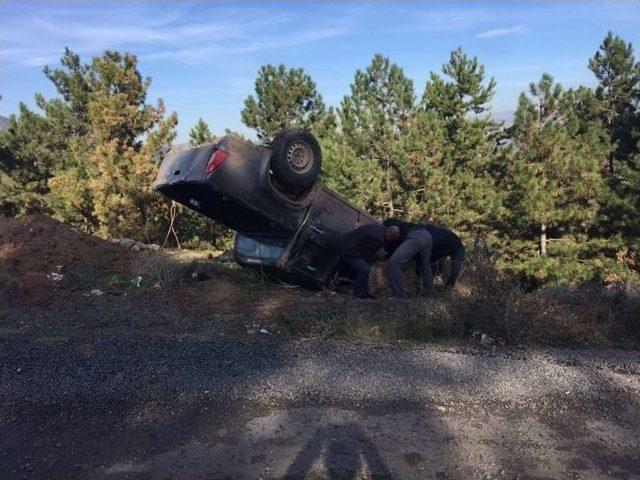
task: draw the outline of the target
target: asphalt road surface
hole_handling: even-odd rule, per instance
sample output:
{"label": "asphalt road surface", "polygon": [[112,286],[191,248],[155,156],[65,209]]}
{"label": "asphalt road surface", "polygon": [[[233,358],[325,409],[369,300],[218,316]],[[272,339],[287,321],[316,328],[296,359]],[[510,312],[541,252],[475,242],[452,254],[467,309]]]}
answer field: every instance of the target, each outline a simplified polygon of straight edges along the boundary
{"label": "asphalt road surface", "polygon": [[101,338],[73,337],[47,338],[6,337],[0,340],[0,478],[175,479],[231,478],[439,478],[443,479],[500,478],[544,479],[551,478],[640,478],[640,351],[540,350],[491,350],[398,345],[376,346],[334,342],[284,342],[268,337],[137,336]]}

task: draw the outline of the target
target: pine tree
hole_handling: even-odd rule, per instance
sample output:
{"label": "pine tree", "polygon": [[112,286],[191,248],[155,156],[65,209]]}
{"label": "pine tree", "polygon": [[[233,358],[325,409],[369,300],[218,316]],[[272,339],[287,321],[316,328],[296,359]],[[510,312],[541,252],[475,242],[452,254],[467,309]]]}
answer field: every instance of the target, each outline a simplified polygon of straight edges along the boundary
{"label": "pine tree", "polygon": [[191,129],[189,133],[190,141],[190,145],[194,147],[207,143],[211,142],[215,142],[216,138],[214,135],[212,135],[206,122],[201,118],[199,118],[195,126]]}
{"label": "pine tree", "polygon": [[[176,114],[167,115],[162,100],[155,105],[148,104],[146,97],[151,80],[139,74],[136,56],[108,50],[88,64],[82,63],[78,55],[67,49],[58,68],[45,68],[45,73],[60,95],[46,101],[42,95],[36,95],[36,104],[42,113],[35,113],[23,106],[19,115],[12,118],[8,129],[0,134],[1,163],[0,210],[11,215],[45,210],[78,227],[107,236],[128,236],[162,242],[167,224],[169,202],[150,189],[157,170],[157,160],[175,137]],[[212,222],[182,209],[177,222],[178,237],[186,244],[203,242],[228,242],[228,232]]]}
{"label": "pine tree", "polygon": [[402,69],[387,58],[377,53],[365,71],[358,70],[351,86],[351,94],[344,97],[339,113],[343,144],[343,155],[352,155],[352,157],[342,159],[341,170],[347,181],[352,184],[355,190],[360,190],[358,202],[374,213],[389,216],[406,214],[402,173],[400,169],[398,150],[399,140],[408,131],[414,109],[415,98],[412,80],[406,77]]}
{"label": "pine tree", "polygon": [[[43,186],[40,193],[55,215],[77,226],[109,236],[129,235],[144,239],[157,234],[165,218],[166,204],[151,188],[157,166],[153,162],[175,137],[176,114],[166,116],[161,100],[155,107],[145,101],[151,79],[143,79],[137,68],[137,60],[134,55],[108,51],[88,64],[82,64],[78,55],[66,49],[59,68],[45,68],[45,74],[54,84],[60,96],[49,100],[36,94],[36,103],[44,114],[40,115],[23,108],[19,117],[14,119],[14,128],[7,132],[9,149],[15,159],[38,158],[42,169],[34,173]],[[11,178],[21,179],[14,171]]]}
{"label": "pine tree", "polygon": [[[9,181],[2,183],[8,188],[13,188],[12,192],[2,196],[9,203],[13,203],[12,214],[51,211],[52,206],[49,200],[49,182],[54,172],[63,170],[69,165],[75,165],[69,153],[77,147],[77,143],[90,133],[87,107],[90,92],[89,74],[86,66],[81,64],[78,56],[67,48],[61,60],[62,68],[54,69],[45,66],[44,73],[62,96],[48,101],[40,94],[35,95],[36,105],[42,113],[33,112],[21,103],[19,115],[12,117],[8,129],[2,133],[6,147],[3,163],[9,167],[4,169]],[[85,201],[76,199],[76,210],[83,210],[84,220],[90,216]],[[80,185],[73,179],[68,186],[69,193]]]}
{"label": "pine tree", "polygon": [[603,208],[601,226],[601,230],[607,234],[622,232],[632,241],[640,236],[640,190],[637,185],[640,175],[640,163],[637,159],[640,155],[640,62],[635,59],[632,45],[609,32],[594,57],[589,60],[589,67],[594,73],[598,82],[595,95],[597,100],[597,112],[616,147],[607,156],[608,183],[612,192]]}
{"label": "pine tree", "polygon": [[[601,169],[601,154],[607,154],[607,137],[593,128],[588,128],[575,117],[583,106],[586,91],[566,91],[546,73],[537,83],[530,84],[529,95],[521,94],[512,129],[513,142],[510,154],[510,174],[508,179],[511,189],[508,204],[511,211],[512,235],[533,240],[522,252],[525,266],[540,277],[557,276],[564,269],[569,276],[584,275],[586,271],[577,259],[587,253],[589,231],[596,222],[605,185]],[[549,234],[554,238],[554,251],[548,260],[535,261],[533,245],[538,245],[538,252],[543,260],[548,254]],[[576,278],[562,278],[571,281]]]}
{"label": "pine tree", "polygon": [[66,47],[63,55],[60,60],[61,68],[44,67],[44,74],[54,85],[62,98],[57,98],[47,102],[40,94],[36,95],[37,105],[42,109],[47,111],[47,116],[56,119],[64,130],[64,134],[67,138],[72,137],[82,137],[89,133],[88,103],[92,89],[89,66],[82,64],[80,56]]}
{"label": "pine tree", "polygon": [[308,128],[313,130],[323,118],[325,113],[325,106],[321,95],[317,92],[315,84],[311,78],[302,68],[296,69],[288,69],[282,64],[277,67],[269,64],[261,67],[255,82],[255,98],[252,94],[245,100],[243,109],[241,113],[243,122],[249,127],[256,130],[258,138],[264,143],[269,143],[278,132],[288,128]]}
{"label": "pine tree", "polygon": [[0,212],[9,215],[26,214],[46,211],[46,203],[44,198],[48,191],[47,181],[56,162],[56,157],[51,148],[49,135],[47,134],[50,124],[46,117],[30,111],[25,105],[21,103],[19,115],[11,115],[6,129],[0,133],[0,191]]}
{"label": "pine tree", "polygon": [[421,104],[422,109],[435,115],[444,125],[446,136],[443,141],[446,146],[443,162],[440,168],[442,172],[442,181],[432,194],[434,201],[431,217],[463,232],[480,232],[485,235],[492,234],[504,212],[504,191],[496,186],[496,172],[501,169],[501,157],[497,150],[497,136],[500,128],[488,115],[488,103],[493,97],[496,83],[493,78],[485,82],[485,69],[475,57],[470,58],[459,48],[451,52],[449,61],[441,68],[447,79],[432,71],[426,85]]}
{"label": "pine tree", "polygon": [[444,119],[452,131],[466,124],[471,113],[478,115],[487,111],[489,102],[493,97],[496,84],[492,77],[486,86],[483,84],[485,79],[485,70],[476,57],[469,58],[460,47],[451,52],[449,62],[442,66],[442,72],[452,80],[447,82],[435,72],[431,72],[430,79],[427,83],[422,101],[425,108],[436,111],[440,117]]}
{"label": "pine tree", "polygon": [[[625,159],[637,153],[637,142],[640,131],[638,111],[640,99],[640,61],[636,61],[631,43],[627,43],[622,39],[609,31],[599,49],[589,61],[589,66],[599,83],[596,89],[596,96],[600,103],[600,112],[604,124],[617,144],[615,155],[616,159]],[[613,170],[613,163],[608,166]]]}

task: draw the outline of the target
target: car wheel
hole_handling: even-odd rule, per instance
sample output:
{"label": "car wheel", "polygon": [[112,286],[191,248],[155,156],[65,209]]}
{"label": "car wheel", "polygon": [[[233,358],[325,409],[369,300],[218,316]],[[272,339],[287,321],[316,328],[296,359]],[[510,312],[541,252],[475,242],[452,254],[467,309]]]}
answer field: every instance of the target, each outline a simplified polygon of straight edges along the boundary
{"label": "car wheel", "polygon": [[276,180],[288,193],[301,193],[309,189],[316,181],[321,169],[321,148],[314,136],[308,130],[286,130],[275,137],[271,144],[271,169]]}

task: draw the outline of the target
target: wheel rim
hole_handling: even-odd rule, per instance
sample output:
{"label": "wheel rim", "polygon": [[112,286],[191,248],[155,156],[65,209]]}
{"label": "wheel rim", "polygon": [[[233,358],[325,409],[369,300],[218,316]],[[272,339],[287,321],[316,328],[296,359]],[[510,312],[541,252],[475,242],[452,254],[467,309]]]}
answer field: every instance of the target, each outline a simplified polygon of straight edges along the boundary
{"label": "wheel rim", "polygon": [[295,172],[299,174],[307,173],[311,168],[313,164],[313,153],[309,145],[303,142],[294,142],[287,148],[287,162],[290,168]]}

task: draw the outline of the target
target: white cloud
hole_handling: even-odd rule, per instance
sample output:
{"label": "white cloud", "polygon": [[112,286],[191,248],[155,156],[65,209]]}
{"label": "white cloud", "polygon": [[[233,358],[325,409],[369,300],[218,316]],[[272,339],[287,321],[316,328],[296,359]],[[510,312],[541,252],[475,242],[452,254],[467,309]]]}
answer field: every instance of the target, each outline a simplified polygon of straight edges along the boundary
{"label": "white cloud", "polygon": [[485,31],[475,36],[478,38],[489,38],[520,34],[526,31],[525,27],[522,25],[516,25],[512,27],[502,28],[498,28]]}
{"label": "white cloud", "polygon": [[159,58],[190,62],[204,60],[225,55],[270,50],[315,42],[344,34],[348,31],[347,22],[337,16],[323,16],[323,22],[304,17],[304,12],[281,9],[275,12],[273,6],[264,7],[260,5],[236,7],[228,4],[203,4],[175,3],[171,4],[133,3],[127,4],[119,3],[95,5],[88,3],[75,3],[53,6],[45,3],[21,4],[10,1],[2,4],[0,36],[0,61],[25,66],[39,66],[54,63],[59,59],[65,46],[82,55],[96,55],[107,49],[131,50],[141,58]]}
{"label": "white cloud", "polygon": [[185,48],[172,50],[163,50],[144,55],[145,58],[168,59],[180,60],[189,63],[212,58],[274,49],[291,47],[338,36],[347,32],[340,28],[318,28],[318,29],[273,36],[259,36],[249,39],[244,38],[234,42],[212,42],[204,46],[199,45],[189,46]]}

